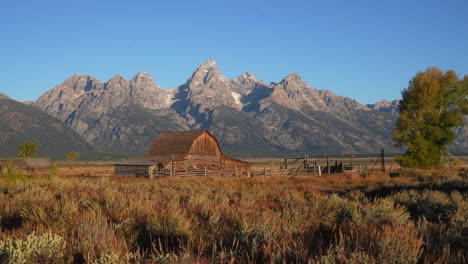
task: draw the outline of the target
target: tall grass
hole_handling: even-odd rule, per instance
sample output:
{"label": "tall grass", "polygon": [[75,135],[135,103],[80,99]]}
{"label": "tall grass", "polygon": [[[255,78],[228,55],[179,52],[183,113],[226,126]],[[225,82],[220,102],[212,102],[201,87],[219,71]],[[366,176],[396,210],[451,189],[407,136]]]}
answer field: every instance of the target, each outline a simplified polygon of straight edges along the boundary
{"label": "tall grass", "polygon": [[[53,234],[54,241],[60,237],[64,243],[50,247],[56,257],[47,261],[61,263],[328,263],[463,263],[467,258],[467,191],[449,189],[453,181],[464,183],[466,179],[449,177],[422,181],[417,177],[392,179],[385,175],[380,174],[375,177],[366,174],[364,178],[328,178],[320,179],[301,177],[290,178],[248,179],[197,178],[152,180],[128,178],[67,178],[61,177],[35,178],[11,184],[4,181],[0,182],[0,245],[12,245],[28,240],[30,234]],[[12,262],[11,246],[0,248],[0,262]],[[31,255],[29,263],[38,258]],[[51,257],[45,252],[41,258]]]}
{"label": "tall grass", "polygon": [[24,179],[24,176],[22,172],[16,168],[15,164],[14,164],[13,160],[9,160],[5,168],[1,173],[2,177],[7,183],[11,183],[16,181]]}

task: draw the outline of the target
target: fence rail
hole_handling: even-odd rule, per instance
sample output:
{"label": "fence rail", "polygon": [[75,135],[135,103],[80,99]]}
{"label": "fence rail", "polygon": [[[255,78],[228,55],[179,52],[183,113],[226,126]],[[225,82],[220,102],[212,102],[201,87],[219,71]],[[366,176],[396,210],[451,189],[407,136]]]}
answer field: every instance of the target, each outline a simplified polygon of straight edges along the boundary
{"label": "fence rail", "polygon": [[278,176],[321,176],[324,174],[330,174],[348,172],[355,172],[359,173],[363,172],[379,170],[385,171],[385,159],[382,152],[381,156],[377,158],[358,158],[360,159],[342,157],[338,158],[312,159],[306,156],[301,158],[289,158],[279,159],[260,162],[253,162],[252,167],[248,170],[242,170],[236,167],[230,168],[222,168],[218,166],[207,166],[200,168],[187,161],[171,164],[162,169],[153,168],[152,173],[148,173],[150,178],[171,177],[238,177]]}

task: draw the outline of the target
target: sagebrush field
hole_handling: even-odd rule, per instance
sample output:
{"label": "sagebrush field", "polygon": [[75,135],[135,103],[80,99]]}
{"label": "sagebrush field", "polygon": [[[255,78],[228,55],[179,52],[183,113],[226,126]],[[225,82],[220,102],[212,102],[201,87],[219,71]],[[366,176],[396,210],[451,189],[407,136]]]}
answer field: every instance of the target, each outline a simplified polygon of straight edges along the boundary
{"label": "sagebrush field", "polygon": [[468,179],[466,170],[440,171],[421,171],[407,170],[392,178],[388,174],[346,175],[334,175],[321,178],[310,177],[230,178],[184,178],[148,180],[143,178],[90,177],[34,177],[12,180],[0,180],[0,263],[466,263],[468,259]]}

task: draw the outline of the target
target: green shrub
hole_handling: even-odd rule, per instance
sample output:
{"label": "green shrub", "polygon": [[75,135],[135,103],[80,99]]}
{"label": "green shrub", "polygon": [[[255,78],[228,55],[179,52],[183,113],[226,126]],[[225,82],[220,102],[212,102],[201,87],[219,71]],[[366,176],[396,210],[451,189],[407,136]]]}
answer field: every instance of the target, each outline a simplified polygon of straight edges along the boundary
{"label": "green shrub", "polygon": [[51,162],[49,171],[47,175],[48,180],[51,180],[57,177],[58,175],[58,171],[57,164],[55,160],[52,160]]}
{"label": "green shrub", "polygon": [[3,263],[19,264],[28,263],[63,263],[63,251],[66,245],[62,237],[51,233],[52,232],[45,233],[41,235],[37,235],[33,232],[23,240],[19,239],[13,240],[8,239],[0,240],[0,262]]}
{"label": "green shrub", "polygon": [[397,203],[406,206],[414,219],[417,219],[424,216],[428,220],[433,222],[440,221],[446,221],[451,213],[455,210],[457,206],[449,199],[448,195],[440,191],[435,191],[429,190],[419,191],[411,190],[397,193],[391,197],[397,202]]}
{"label": "green shrub", "polygon": [[372,202],[364,200],[361,206],[358,207],[359,214],[356,214],[356,219],[353,220],[359,225],[372,225],[378,227],[384,227],[385,225],[394,226],[408,224],[410,216],[406,208],[400,205],[396,204],[392,199],[384,198],[379,198]]}
{"label": "green shrub", "polygon": [[24,179],[23,173],[19,170],[16,167],[13,161],[11,160],[9,160],[6,167],[2,173],[2,175],[6,182],[9,183]]}
{"label": "green shrub", "polygon": [[124,264],[125,262],[119,259],[119,256],[112,252],[107,252],[99,258],[93,261],[92,264]]}

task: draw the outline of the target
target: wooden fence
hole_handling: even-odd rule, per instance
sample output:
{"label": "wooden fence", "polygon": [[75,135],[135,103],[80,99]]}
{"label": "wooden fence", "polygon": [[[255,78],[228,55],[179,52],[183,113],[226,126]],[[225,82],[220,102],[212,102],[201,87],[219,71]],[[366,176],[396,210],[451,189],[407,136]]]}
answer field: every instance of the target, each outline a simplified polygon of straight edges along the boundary
{"label": "wooden fence", "polygon": [[378,157],[369,157],[365,158],[359,157],[354,157],[353,154],[347,156],[342,153],[340,157],[310,158],[308,156],[291,158],[265,160],[252,162],[252,167],[248,170],[235,166],[227,168],[219,166],[208,165],[200,168],[200,166],[194,166],[187,160],[180,160],[174,163],[168,165],[161,169],[151,168],[149,174],[150,178],[169,177],[236,177],[279,176],[320,176],[327,174],[341,173],[350,171],[359,173],[378,170],[385,171],[386,162],[383,149]]}
{"label": "wooden fence", "polygon": [[300,175],[307,176],[320,176],[323,174],[331,174],[349,172],[355,172],[359,173],[373,171],[386,171],[386,162],[390,161],[394,162],[393,158],[385,158],[384,150],[382,148],[380,155],[373,155],[373,157],[355,157],[355,154],[351,152],[338,155],[316,158],[311,158],[307,156],[291,158],[285,158],[281,160],[273,160],[258,162],[259,161],[253,163],[253,168],[251,171],[251,176],[296,176]]}

